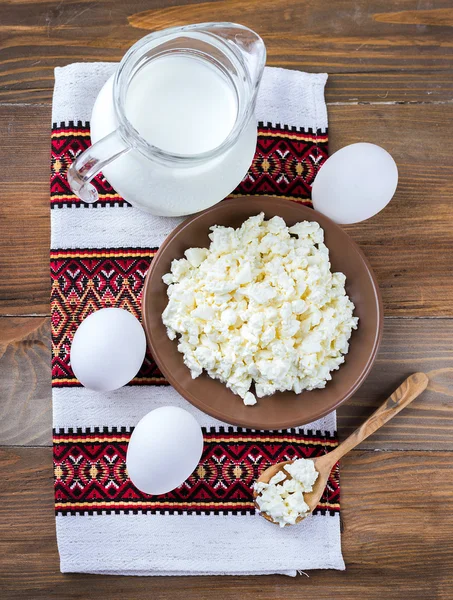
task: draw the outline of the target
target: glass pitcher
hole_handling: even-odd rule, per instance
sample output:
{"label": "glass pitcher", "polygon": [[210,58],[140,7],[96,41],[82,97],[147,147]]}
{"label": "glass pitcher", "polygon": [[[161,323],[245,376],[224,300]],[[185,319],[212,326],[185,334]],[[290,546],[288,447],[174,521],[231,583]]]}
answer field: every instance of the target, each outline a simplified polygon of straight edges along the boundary
{"label": "glass pitcher", "polygon": [[100,170],[112,186],[127,202],[156,215],[177,216],[192,214],[210,207],[231,193],[247,173],[256,149],[257,125],[254,113],[256,98],[264,67],[266,56],[264,43],[258,35],[246,27],[230,23],[208,23],[168,29],[145,36],[128,50],[115,73],[102,88],[94,105],[91,122],[91,138],[93,145],[78,156],[68,171],[68,181],[73,192],[84,202],[94,203],[98,198],[97,190],[90,182]]}

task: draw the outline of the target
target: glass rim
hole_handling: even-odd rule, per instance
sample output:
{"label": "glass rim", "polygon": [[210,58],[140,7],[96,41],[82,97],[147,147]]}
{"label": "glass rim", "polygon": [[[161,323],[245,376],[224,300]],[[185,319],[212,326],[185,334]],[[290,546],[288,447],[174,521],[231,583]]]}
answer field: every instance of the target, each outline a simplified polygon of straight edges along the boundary
{"label": "glass rim", "polygon": [[[138,40],[125,54],[114,76],[113,89],[113,100],[115,112],[119,124],[118,131],[125,143],[138,150],[148,158],[157,159],[162,162],[182,163],[188,166],[192,166],[217,157],[223,154],[232,147],[254,113],[258,88],[261,77],[254,83],[242,56],[219,35],[210,30],[230,28],[248,31],[258,35],[249,28],[235,23],[225,22],[208,22],[204,23],[170,28],[152,33]],[[124,99],[129,83],[128,79],[129,73],[127,69],[133,61],[136,65],[140,59],[140,55],[150,43],[162,38],[173,37],[178,33],[198,32],[215,39],[217,45],[221,44],[221,50],[232,63],[240,67],[245,76],[250,92],[250,96],[244,111],[240,109],[240,100],[236,85],[230,76],[230,80],[235,90],[238,103],[238,110],[234,125],[222,143],[210,150],[194,154],[181,154],[166,151],[150,143],[140,135],[130,122],[125,114]],[[264,68],[265,53],[260,68],[261,76]]]}

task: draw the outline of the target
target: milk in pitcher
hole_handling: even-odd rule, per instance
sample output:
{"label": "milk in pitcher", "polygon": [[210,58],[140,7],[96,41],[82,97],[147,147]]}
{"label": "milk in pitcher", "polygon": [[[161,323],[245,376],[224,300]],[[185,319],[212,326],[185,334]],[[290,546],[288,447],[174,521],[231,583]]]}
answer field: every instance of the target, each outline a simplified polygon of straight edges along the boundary
{"label": "milk in pitcher", "polygon": [[166,30],[151,34],[138,42],[126,53],[115,74],[105,83],[96,100],[91,117],[91,147],[78,156],[68,172],[68,180],[72,189],[84,202],[91,203],[98,201],[97,189],[89,182],[100,170],[119,195],[132,205],[157,215],[178,216],[196,213],[215,204],[230,194],[246,175],[255,154],[257,135],[257,123],[254,114],[257,93],[265,62],[265,49],[261,38],[246,27],[229,23],[208,23]]}
{"label": "milk in pitcher", "polygon": [[233,128],[237,114],[237,100],[233,87],[208,62],[182,55],[171,55],[154,60],[144,66],[131,82],[126,97],[126,116],[137,131],[150,144],[172,154],[192,155],[210,151],[219,146],[226,138]]}

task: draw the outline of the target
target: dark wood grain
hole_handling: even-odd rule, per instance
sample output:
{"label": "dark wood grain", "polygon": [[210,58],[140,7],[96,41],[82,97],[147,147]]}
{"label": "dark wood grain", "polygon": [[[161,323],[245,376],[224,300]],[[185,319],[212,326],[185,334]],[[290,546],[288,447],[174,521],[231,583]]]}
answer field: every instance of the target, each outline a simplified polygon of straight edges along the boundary
{"label": "dark wood grain", "polygon": [[[1,275],[0,292],[0,314],[49,314],[50,288],[49,256],[50,240],[49,195],[48,173],[44,173],[44,167],[37,169],[35,177],[42,175],[44,182],[32,181],[24,181],[18,182],[0,181],[0,220],[1,224],[0,247],[0,271]],[[3,168],[8,169],[5,179],[15,172],[10,156]],[[3,144],[0,148],[0,156],[8,151]],[[13,155],[18,162],[24,150]],[[50,153],[46,152],[46,160]]]}
{"label": "dark wood grain", "polygon": [[[453,197],[453,140],[449,124],[453,119],[453,104],[446,106],[333,106],[329,108],[331,152],[347,144],[362,141],[374,142],[386,148],[396,160],[399,172],[398,190],[386,209],[368,221],[344,228],[366,253],[377,275],[383,298],[386,315],[406,316],[453,316],[453,289],[450,284],[453,267],[452,203]],[[443,141],[448,152],[444,154],[441,148]]]}
{"label": "dark wood grain", "polygon": [[127,47],[147,33],[166,27],[196,22],[225,20],[239,22],[256,30],[264,37],[268,50],[268,64],[312,71],[326,71],[337,75],[328,94],[328,101],[408,101],[450,100],[453,86],[451,27],[453,10],[449,0],[430,1],[428,11],[422,4],[415,7],[413,0],[396,0],[390,4],[385,0],[362,1],[336,0],[334,9],[330,3],[313,0],[230,0],[191,2],[184,0],[132,0],[128,2],[117,0],[66,0],[62,2],[27,2],[4,0],[0,2],[1,25],[0,32],[0,102],[41,102],[50,100],[53,84],[53,68],[77,61],[119,60]]}
{"label": "dark wood grain", "polygon": [[[453,73],[445,71],[436,71],[427,73],[422,71],[411,72],[401,69],[391,70],[377,73],[369,72],[333,73],[327,65],[326,68],[330,73],[326,90],[326,100],[329,107],[336,104],[351,104],[368,103],[386,105],[393,103],[449,103],[453,97]],[[306,65],[305,69],[311,72],[312,68]]]}
{"label": "dark wood grain", "polygon": [[0,351],[0,444],[50,445],[51,433],[49,318],[18,316],[49,314],[48,250],[49,246],[48,174],[53,68],[77,61],[118,61],[129,46],[146,33],[172,25],[222,19],[242,22],[264,35],[270,65],[329,73],[326,96],[329,106],[331,151],[353,141],[370,141],[381,144],[394,155],[400,169],[400,185],[394,200],[381,214],[367,222],[346,228],[370,258],[383,292],[386,315],[406,318],[386,319],[383,343],[375,366],[361,390],[337,413],[341,438],[361,424],[409,373],[419,369],[430,374],[430,386],[424,394],[344,460],[342,467],[343,546],[347,572],[313,571],[306,577],[126,578],[59,574],[54,527],[50,447],[0,447],[0,598],[10,600],[117,598],[173,600],[309,598],[446,600],[453,597],[453,510],[452,466],[453,428],[453,319],[422,319],[406,317],[453,317],[452,251],[453,147],[451,126],[453,105],[453,8],[450,0],[334,0],[220,0],[216,1],[164,0],[0,0]]}
{"label": "dark wood grain", "polygon": [[302,576],[293,579],[284,576],[250,577],[146,578],[134,577],[126,578],[60,574],[55,536],[53,509],[51,451],[47,448],[2,448],[0,454],[0,587],[4,600],[64,598],[68,600],[96,597],[116,599],[211,600],[214,596],[223,600],[253,598],[263,600],[335,597],[350,600],[381,600],[384,596],[396,600],[447,600],[451,599],[453,548],[451,533],[453,526],[453,484],[450,475],[453,468],[453,454],[449,452],[351,452],[342,463],[342,486],[343,552],[348,568],[346,572],[312,571],[309,578]]}
{"label": "dark wood grain", "polygon": [[365,383],[353,397],[338,410],[338,427],[341,438],[345,437],[362,424],[374,409],[378,407],[409,374],[416,371],[423,371],[429,376],[430,382],[427,390],[399,415],[362,444],[361,448],[404,449],[453,449],[453,352],[451,341],[453,334],[453,321],[442,319],[386,319],[383,339],[376,363]]}
{"label": "dark wood grain", "polygon": [[49,264],[50,232],[49,201],[50,153],[50,141],[51,111],[49,107],[0,106],[0,131],[6,133],[1,137],[0,150],[0,274],[0,314],[49,314],[50,283]]}
{"label": "dark wood grain", "polygon": [[52,415],[50,389],[51,370],[50,365],[50,319],[39,318],[0,318],[0,444],[19,445],[51,445],[51,421]]}
{"label": "dark wood grain", "polygon": [[[408,320],[404,319],[386,319],[382,345],[375,365],[363,386],[338,412],[339,435],[343,438],[359,426],[393,391],[410,373],[421,370],[431,377],[428,390],[393,420],[362,444],[360,448],[401,449],[453,450],[453,320],[437,319]],[[51,445],[50,334],[50,320],[39,318],[10,318],[0,318],[0,396],[1,400],[0,445]]]}
{"label": "dark wood grain", "polygon": [[[453,137],[448,126],[453,119],[453,105],[425,105],[382,105],[331,106],[329,110],[331,146],[332,151],[353,141],[371,141],[381,144],[394,156],[399,168],[400,178],[398,190],[390,205],[377,216],[366,222],[345,228],[361,246],[375,270],[382,291],[386,315],[423,316],[453,316],[453,237],[451,233],[453,225]],[[0,198],[0,213],[5,233],[0,239],[0,314],[49,314],[49,279],[48,275],[49,221],[48,197],[50,108],[36,106],[32,111],[19,106],[0,106],[0,130],[10,129],[11,134],[2,140],[0,148]],[[33,148],[32,152],[24,153],[24,148]]]}

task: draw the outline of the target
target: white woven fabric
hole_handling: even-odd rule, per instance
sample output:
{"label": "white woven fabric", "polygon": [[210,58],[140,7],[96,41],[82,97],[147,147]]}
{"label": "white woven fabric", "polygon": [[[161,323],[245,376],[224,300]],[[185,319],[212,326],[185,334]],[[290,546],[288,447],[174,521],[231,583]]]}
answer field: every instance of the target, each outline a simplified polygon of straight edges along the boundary
{"label": "white woven fabric", "polygon": [[[62,571],[138,575],[264,574],[279,573],[295,576],[298,570],[330,568],[345,569],[341,552],[339,515],[318,515],[308,519],[296,527],[278,528],[256,515],[139,514],[120,514],[57,516],[57,533]],[[204,427],[215,428],[227,425],[206,415],[186,402],[175,390],[169,387],[128,387],[102,395],[80,387],[53,389],[53,423],[56,430],[103,427],[122,427],[129,431],[149,410],[164,405],[177,405],[189,410]],[[51,211],[52,249],[147,247],[158,247],[180,220],[151,216],[131,207],[111,206],[93,209],[68,207],[55,208]],[[257,105],[257,118],[261,121],[322,130],[327,129],[327,116],[323,93],[327,75],[315,75],[266,67]],[[98,92],[117,65],[107,63],[75,64],[56,69],[52,119],[54,123],[89,121],[93,104]],[[334,413],[305,428],[333,434],[336,428],[336,417]]]}

